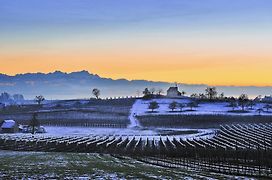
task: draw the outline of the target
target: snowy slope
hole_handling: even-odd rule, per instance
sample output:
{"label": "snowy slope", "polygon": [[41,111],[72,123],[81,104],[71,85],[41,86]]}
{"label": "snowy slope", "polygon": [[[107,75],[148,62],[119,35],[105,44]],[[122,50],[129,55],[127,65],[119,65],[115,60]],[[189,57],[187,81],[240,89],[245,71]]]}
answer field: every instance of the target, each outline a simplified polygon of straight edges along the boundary
{"label": "snowy slope", "polygon": [[[185,107],[182,112],[178,109],[177,109],[173,112],[172,113],[168,106],[171,102],[175,101],[179,103],[183,103],[185,105],[191,101],[188,99],[154,99],[152,100],[140,100],[136,101],[132,108],[131,112],[135,113],[136,116],[155,114],[168,115],[178,114],[195,115],[258,115],[257,109],[259,108],[263,108],[264,104],[260,103],[254,106],[252,110],[248,109],[246,109],[249,113],[245,113],[229,112],[233,109],[230,107],[228,107],[229,103],[225,102],[200,103],[198,107],[192,109],[196,110],[194,111],[186,111],[190,109],[189,107]],[[150,114],[150,110],[148,108],[149,104],[151,101],[155,101],[159,104],[159,108],[155,110],[157,112],[151,113]],[[260,114],[264,115],[272,115],[272,113],[264,111]],[[239,106],[236,110],[240,109],[240,107]]]}
{"label": "snowy slope", "polygon": [[[63,137],[65,136],[74,137],[83,136],[81,137],[90,136],[98,136],[102,137],[109,136],[114,136],[132,139],[132,138],[139,139],[141,138],[146,139],[159,139],[161,138],[165,140],[167,138],[172,139],[173,137],[185,139],[202,138],[209,138],[214,136],[215,130],[213,129],[195,129],[173,128],[108,128],[82,127],[78,127],[44,126],[47,133],[43,134],[35,134],[35,136],[50,137]],[[13,134],[0,134],[0,136],[20,137],[24,136],[25,137],[31,137],[31,134],[19,133]],[[196,131],[193,133],[185,133],[192,130]],[[171,132],[175,132],[176,135],[171,135],[170,131]]]}

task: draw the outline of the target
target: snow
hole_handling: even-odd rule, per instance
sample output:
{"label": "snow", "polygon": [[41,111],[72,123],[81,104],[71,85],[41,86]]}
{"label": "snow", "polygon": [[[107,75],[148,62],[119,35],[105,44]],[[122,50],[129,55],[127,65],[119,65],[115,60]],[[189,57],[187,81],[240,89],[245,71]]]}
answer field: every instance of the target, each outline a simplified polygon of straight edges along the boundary
{"label": "snow", "polygon": [[[130,139],[134,138],[137,139],[141,138],[144,139],[160,139],[160,138],[164,139],[168,138],[173,139],[173,137],[185,139],[202,138],[208,138],[213,137],[215,133],[214,129],[192,129],[172,128],[103,128],[81,127],[65,127],[45,126],[46,133],[41,134],[37,134],[34,136],[49,137],[65,137],[63,136],[76,137],[97,136],[101,137],[108,136],[115,136],[124,138],[128,137]],[[10,136],[19,137],[32,136],[31,134],[19,133],[13,134],[0,134],[3,136]],[[174,135],[168,135],[170,134],[176,134]],[[193,130],[196,132],[191,131]]]}
{"label": "snow", "polygon": [[61,127],[49,126],[45,126],[45,127],[47,134],[52,135],[60,136],[73,135],[81,136],[90,135],[108,136],[111,135],[121,135],[119,136],[126,135],[153,135],[156,133],[152,130],[148,129],[141,129],[119,128],[107,128],[79,127]]}
{"label": "snow", "polygon": [[148,107],[150,102],[155,101],[159,104],[160,107],[157,109],[156,110],[159,114],[163,114],[168,113],[169,109],[168,106],[171,102],[175,101],[179,103],[187,103],[191,101],[187,99],[160,99],[144,100],[140,99],[136,101],[132,108],[133,108],[132,112],[134,112],[136,116],[141,115],[147,114],[148,110],[149,111]]}
{"label": "snow", "polygon": [[9,129],[14,127],[16,124],[17,123],[13,120],[4,120],[3,124],[2,124],[1,128]]}
{"label": "snow", "polygon": [[137,127],[141,127],[141,126],[136,117],[137,111],[138,109],[137,108],[141,106],[142,101],[139,99],[137,100],[136,100],[131,109],[129,118],[130,122],[129,128]]}
{"label": "snow", "polygon": [[[196,111],[187,111],[191,108],[187,107],[183,108],[183,112],[182,110],[181,112],[179,108],[172,112],[168,107],[170,103],[174,101],[178,103],[182,103],[185,105],[191,101],[190,99],[154,99],[150,100],[137,100],[133,106],[131,112],[133,112],[136,116],[147,115],[177,115],[181,114],[188,115],[238,115],[242,116],[249,115],[260,115],[257,111],[257,109],[265,107],[263,103],[259,103],[254,106],[252,110],[248,109],[245,109],[250,112],[244,113],[234,112],[230,112],[228,111],[232,111],[232,107],[228,107],[230,103],[224,102],[200,103],[197,108],[192,108]],[[159,104],[159,108],[155,110],[156,111],[152,114],[148,108],[149,104],[151,101],[155,101]],[[263,115],[272,115],[272,112],[267,112],[265,111],[260,114]],[[239,110],[242,108],[237,108],[234,110]]]}

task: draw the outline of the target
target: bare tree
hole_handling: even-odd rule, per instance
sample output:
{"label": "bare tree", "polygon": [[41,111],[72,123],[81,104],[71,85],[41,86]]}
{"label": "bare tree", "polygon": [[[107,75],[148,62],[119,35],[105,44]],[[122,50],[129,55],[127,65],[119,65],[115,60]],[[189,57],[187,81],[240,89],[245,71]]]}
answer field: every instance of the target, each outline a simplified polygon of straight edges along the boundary
{"label": "bare tree", "polygon": [[95,99],[99,99],[100,94],[100,90],[96,88],[95,87],[92,91],[92,94],[97,98]]}
{"label": "bare tree", "polygon": [[267,111],[268,112],[270,108],[271,110],[272,106],[269,104],[264,104],[266,105],[262,108],[265,108]]}
{"label": "bare tree", "polygon": [[219,96],[219,97],[222,101],[225,97],[224,92],[222,92]]}
{"label": "bare tree", "polygon": [[238,107],[237,102],[234,100],[230,101],[230,104],[229,105],[232,109],[234,112],[235,108],[237,108]]}
{"label": "bare tree", "polygon": [[163,88],[162,90],[161,88],[157,90],[157,94],[160,95],[163,93]]}
{"label": "bare tree", "polygon": [[159,106],[157,102],[155,101],[153,101],[149,103],[148,109],[151,109],[152,112],[154,112],[154,110],[159,108]]}
{"label": "bare tree", "polygon": [[197,93],[193,93],[191,96],[191,98],[198,98],[199,97]]}
{"label": "bare tree", "polygon": [[174,101],[170,103],[168,107],[169,107],[169,110],[170,108],[173,112],[177,107],[177,105],[178,105],[176,101]]}
{"label": "bare tree", "polygon": [[245,108],[245,106],[246,106],[249,100],[248,97],[249,96],[245,94],[241,94],[238,99],[238,102],[244,112]]}
{"label": "bare tree", "polygon": [[209,100],[211,100],[215,98],[216,98],[217,94],[216,88],[214,87],[207,87],[205,90],[207,96]]}
{"label": "bare tree", "polygon": [[156,90],[153,86],[150,90],[150,93],[153,95],[155,92]]}
{"label": "bare tree", "polygon": [[203,93],[199,93],[199,98],[202,99],[207,99],[207,96]]}
{"label": "bare tree", "polygon": [[178,106],[181,112],[182,110],[183,112],[183,108],[187,107],[182,103],[179,103]]}
{"label": "bare tree", "polygon": [[192,101],[187,104],[188,108],[189,106],[192,112],[193,109],[194,108],[198,107],[197,102],[193,101]]}
{"label": "bare tree", "polygon": [[42,103],[45,99],[42,95],[38,95],[40,96],[36,96],[34,100],[39,104],[37,105],[41,105]]}
{"label": "bare tree", "polygon": [[29,125],[31,128],[31,133],[34,134],[35,132],[35,127],[39,127],[40,125],[40,124],[37,118],[37,113],[34,113],[31,120],[30,121]]}

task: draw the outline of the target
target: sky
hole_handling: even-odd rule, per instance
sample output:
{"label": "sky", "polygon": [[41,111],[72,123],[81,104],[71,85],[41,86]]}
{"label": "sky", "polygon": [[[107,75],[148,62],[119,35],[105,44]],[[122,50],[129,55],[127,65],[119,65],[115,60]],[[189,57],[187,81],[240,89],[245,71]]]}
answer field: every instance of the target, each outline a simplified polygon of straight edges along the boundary
{"label": "sky", "polygon": [[249,86],[272,86],[271,72],[272,66],[272,0],[266,0],[134,0],[16,0],[0,0],[0,72],[11,75],[29,72],[51,72],[57,70],[68,72],[86,70],[104,77],[133,79],[140,79],[195,84]]}

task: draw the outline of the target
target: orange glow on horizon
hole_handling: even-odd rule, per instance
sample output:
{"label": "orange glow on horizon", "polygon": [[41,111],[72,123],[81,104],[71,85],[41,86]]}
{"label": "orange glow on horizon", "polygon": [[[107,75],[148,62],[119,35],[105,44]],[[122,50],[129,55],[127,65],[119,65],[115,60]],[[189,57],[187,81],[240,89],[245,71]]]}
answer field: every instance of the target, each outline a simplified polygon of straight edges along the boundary
{"label": "orange glow on horizon", "polygon": [[24,53],[13,55],[0,55],[0,72],[12,75],[20,73],[33,72],[52,72],[56,70],[67,72],[87,70],[91,73],[97,74],[103,77],[107,77],[115,79],[124,78],[131,80],[138,79],[142,79],[156,81],[177,82],[181,83],[194,84],[221,85],[248,86],[272,86],[271,77],[271,71],[272,63],[269,56],[247,57],[240,55],[210,55],[200,56],[188,54],[162,53],[156,54],[139,54],[137,55],[112,52],[87,54],[89,53],[71,53],[64,54],[56,53],[30,54]]}
{"label": "orange glow on horizon", "polygon": [[37,3],[20,1],[8,1],[1,3],[0,20],[0,73],[12,75],[31,72],[42,72],[46,73],[58,70],[65,72],[70,72],[86,70],[102,77],[117,79],[124,78],[130,80],[144,80],[185,83],[190,84],[202,84],[218,86],[272,86],[272,59],[271,46],[272,38],[271,7],[272,3],[265,2],[241,0],[231,4],[227,1],[210,1],[212,2],[178,0],[173,2],[161,1],[156,3],[135,1],[135,2],[116,1],[112,2],[74,1],[63,3],[50,0]]}

